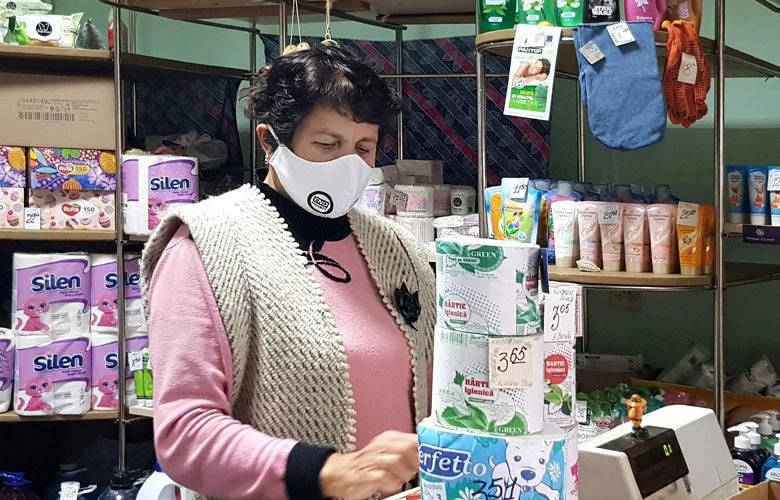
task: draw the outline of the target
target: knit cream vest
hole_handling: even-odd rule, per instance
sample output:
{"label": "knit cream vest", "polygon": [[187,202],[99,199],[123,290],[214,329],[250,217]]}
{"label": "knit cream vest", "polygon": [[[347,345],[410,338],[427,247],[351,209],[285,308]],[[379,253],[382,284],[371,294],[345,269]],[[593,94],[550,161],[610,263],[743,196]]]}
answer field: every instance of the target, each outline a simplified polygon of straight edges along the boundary
{"label": "knit cream vest", "polygon": [[[233,359],[232,416],[240,421],[273,436],[294,439],[314,445],[332,446],[343,453],[355,449],[355,413],[346,354],[340,335],[313,270],[306,267],[307,260],[277,211],[258,189],[246,186],[227,194],[173,210],[152,235],[145,249],[142,262],[144,296],[148,298],[148,286],[162,252],[181,224],[186,224],[199,251],[216,299],[229,342]],[[352,210],[348,216],[353,233],[381,296],[408,341],[412,361],[414,410],[416,423],[428,415],[427,368],[432,359],[432,342],[435,319],[434,275],[420,246],[413,236],[389,221],[359,210]],[[393,292],[405,283],[412,293],[419,291],[421,315],[411,327],[407,325],[396,308]]]}

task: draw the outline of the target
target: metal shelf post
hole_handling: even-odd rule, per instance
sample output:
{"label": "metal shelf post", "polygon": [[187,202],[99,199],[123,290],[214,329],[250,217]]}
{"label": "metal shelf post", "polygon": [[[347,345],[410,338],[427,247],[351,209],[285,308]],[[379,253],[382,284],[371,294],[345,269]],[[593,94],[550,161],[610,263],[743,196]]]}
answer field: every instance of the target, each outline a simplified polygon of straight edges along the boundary
{"label": "metal shelf post", "polygon": [[723,188],[725,181],[725,79],[726,73],[725,59],[726,11],[725,0],[716,0],[716,49],[715,60],[717,69],[716,73],[715,120],[716,169],[715,176],[715,193],[716,233],[719,237],[715,239],[716,247],[716,262],[714,318],[714,366],[716,374],[715,381],[715,405],[716,414],[721,426],[725,429],[725,384],[724,309],[725,267],[723,231],[724,218],[725,194]]}

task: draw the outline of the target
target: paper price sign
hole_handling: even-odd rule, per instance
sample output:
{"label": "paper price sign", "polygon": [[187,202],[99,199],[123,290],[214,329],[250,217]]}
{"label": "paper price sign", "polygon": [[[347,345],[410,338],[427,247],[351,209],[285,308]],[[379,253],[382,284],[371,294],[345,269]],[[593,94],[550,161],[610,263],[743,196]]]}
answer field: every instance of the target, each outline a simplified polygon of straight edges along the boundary
{"label": "paper price sign", "polygon": [[447,500],[446,483],[435,483],[421,479],[421,490],[423,498],[427,500]]}
{"label": "paper price sign", "polygon": [[605,204],[603,205],[599,205],[598,210],[598,223],[601,225],[614,225],[619,223],[620,210],[618,204]]}
{"label": "paper price sign", "polygon": [[400,191],[394,190],[390,193],[389,202],[396,207],[401,210],[405,210],[408,200],[408,195]]}
{"label": "paper price sign", "polygon": [[512,199],[520,201],[525,201],[527,197],[529,181],[529,178],[520,178],[515,180],[514,184],[512,186],[510,197]]}
{"label": "paper price sign", "polygon": [[607,29],[611,38],[616,46],[624,45],[636,41],[627,23],[625,22],[620,22],[607,26]]}
{"label": "paper price sign", "polygon": [[521,389],[530,387],[533,383],[535,370],[540,369],[539,362],[544,353],[535,352],[533,344],[522,337],[494,337],[489,339],[489,379],[490,387],[494,389]]}
{"label": "paper price sign", "polygon": [[680,68],[678,72],[678,81],[692,85],[696,83],[698,68],[696,57],[686,53],[682,53]]}
{"label": "paper price sign", "polygon": [[780,168],[772,167],[769,171],[768,175],[767,188],[768,191],[776,191],[774,192],[780,191]]}
{"label": "paper price sign", "polygon": [[40,208],[24,208],[24,228],[28,230],[41,230],[41,213]]}
{"label": "paper price sign", "polygon": [[139,371],[143,369],[143,357],[142,352],[128,352],[128,364],[130,371],[134,372]]}
{"label": "paper price sign", "polygon": [[680,202],[678,206],[678,210],[677,225],[690,226],[696,227],[698,225],[699,217],[699,205],[685,202]]}
{"label": "paper price sign", "polygon": [[580,424],[588,424],[588,410],[587,401],[575,401],[575,417],[576,421]]}
{"label": "paper price sign", "polygon": [[544,322],[544,342],[567,342],[573,345],[576,334],[577,326],[577,301],[576,290],[570,289],[554,289],[553,293],[546,295],[545,299]]}

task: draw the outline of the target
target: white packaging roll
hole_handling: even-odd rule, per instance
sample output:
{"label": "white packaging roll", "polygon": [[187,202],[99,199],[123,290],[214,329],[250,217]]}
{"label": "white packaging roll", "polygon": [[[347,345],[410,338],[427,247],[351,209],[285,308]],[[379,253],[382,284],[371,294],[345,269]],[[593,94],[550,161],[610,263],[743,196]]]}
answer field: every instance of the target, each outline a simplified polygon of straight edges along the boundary
{"label": "white packaging roll", "polygon": [[539,434],[514,437],[499,437],[476,434],[463,434],[438,428],[432,417],[422,421],[418,426],[420,481],[426,500],[503,499],[523,500],[527,499],[566,500],[566,471],[568,467],[564,431],[550,424]]}
{"label": "white packaging roll", "polygon": [[451,186],[450,194],[451,198],[451,213],[454,215],[466,215],[475,213],[476,209],[476,189],[471,186]]}
{"label": "white packaging roll", "polygon": [[434,216],[434,189],[433,185],[410,185],[398,184],[395,189],[406,194],[408,198],[404,209],[398,208],[398,215],[402,217],[422,217],[429,218]]}
{"label": "white packaging roll", "polygon": [[522,339],[526,346],[525,362],[531,365],[530,385],[523,389],[497,389],[491,387],[489,372],[489,336],[450,331],[436,326],[435,337],[432,398],[432,413],[440,427],[465,432],[479,432],[505,436],[522,435],[541,431],[544,425],[544,344],[542,335],[527,336]]}
{"label": "white packaging roll", "polygon": [[437,240],[437,321],[439,325],[457,331],[495,335],[535,335],[541,331],[541,324],[538,301],[538,270],[540,251],[538,246],[514,241],[481,239],[464,236],[450,236]]}
{"label": "white packaging roll", "polygon": [[6,412],[10,409],[13,396],[14,364],[15,364],[15,335],[10,329],[0,328],[0,413]]}
{"label": "white packaging roll", "polygon": [[544,377],[546,386],[544,419],[546,423],[552,423],[565,428],[576,424],[574,409],[576,398],[576,364],[575,351],[573,345],[563,342],[561,343],[545,343],[545,360]]}
{"label": "white packaging roll", "polygon": [[167,211],[178,205],[198,203],[199,196],[198,159],[193,157],[158,155],[127,155],[123,157],[122,171],[123,185],[122,202],[126,233],[136,235],[148,235],[157,227]]}
{"label": "white packaging roll", "polygon": [[451,211],[451,185],[434,185],[434,217],[441,217],[450,215]]}
{"label": "white packaging roll", "polygon": [[77,332],[88,333],[90,329],[90,304],[91,282],[90,257],[85,254],[26,254],[16,253],[13,260],[12,308],[15,314],[14,329],[18,332],[45,332],[72,333]]}
{"label": "white packaging roll", "polygon": [[118,334],[93,332],[92,339],[91,393],[91,409],[97,411],[113,410],[119,407],[119,381],[118,344]]}
{"label": "white packaging roll", "polygon": [[413,217],[405,217],[399,215],[394,219],[396,223],[400,225],[413,234],[418,241],[423,244],[433,242],[435,239],[434,218],[430,217],[425,218]]}
{"label": "white packaging roll", "polygon": [[565,435],[566,477],[565,486],[566,484],[565,500],[579,500],[578,471],[578,424],[574,425],[563,429]]}
{"label": "white packaging roll", "polygon": [[125,313],[126,333],[131,334],[144,333],[148,331],[143,301],[141,294],[140,273],[140,254],[125,254],[124,279],[120,280],[117,275],[116,254],[92,254],[91,287],[92,332],[117,333],[118,329],[116,313],[118,297],[118,287],[121,280],[124,284],[125,290]]}
{"label": "white packaging roll", "polygon": [[90,391],[91,367],[90,335],[82,333],[64,333],[36,332],[19,334],[17,338],[14,385],[14,409],[17,414],[26,416],[65,415],[82,415],[89,411],[91,404]]}

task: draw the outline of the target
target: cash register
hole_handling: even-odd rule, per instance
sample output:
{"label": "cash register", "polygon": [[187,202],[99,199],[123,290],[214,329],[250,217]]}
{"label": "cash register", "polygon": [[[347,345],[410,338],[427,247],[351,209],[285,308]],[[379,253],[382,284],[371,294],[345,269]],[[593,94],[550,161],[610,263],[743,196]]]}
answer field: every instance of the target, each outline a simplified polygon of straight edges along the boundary
{"label": "cash register", "polygon": [[738,492],[738,476],[723,435],[713,412],[708,409],[678,405],[665,407],[643,416],[643,400],[635,395],[629,402],[629,418],[633,420],[579,444],[579,498],[585,500],[714,500],[728,498]]}

